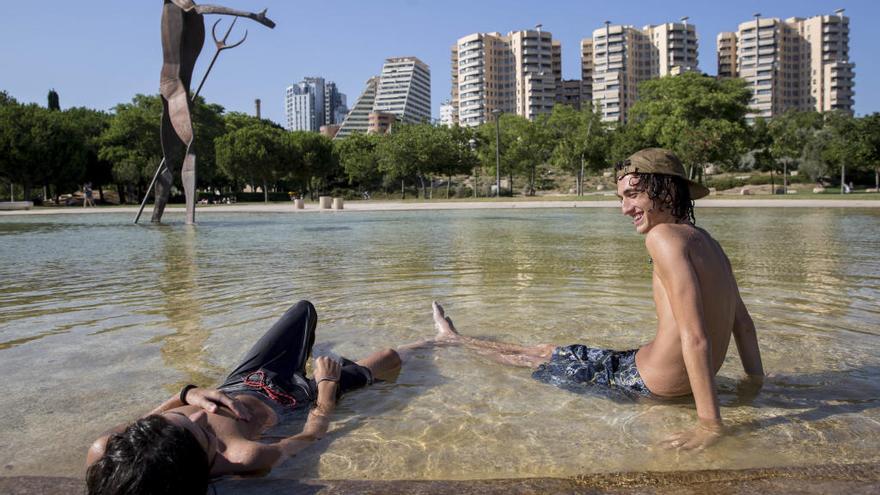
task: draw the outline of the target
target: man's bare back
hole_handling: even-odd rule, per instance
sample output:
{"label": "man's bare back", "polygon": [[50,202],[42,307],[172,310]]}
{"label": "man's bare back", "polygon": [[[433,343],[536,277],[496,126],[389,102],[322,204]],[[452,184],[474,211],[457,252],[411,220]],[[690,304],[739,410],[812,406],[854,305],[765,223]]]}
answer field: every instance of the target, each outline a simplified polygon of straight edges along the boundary
{"label": "man's bare back", "polygon": [[636,356],[636,363],[642,377],[651,392],[659,396],[678,396],[690,394],[691,389],[682,351],[681,333],[675,317],[669,294],[659,273],[680,271],[683,276],[693,277],[697,291],[711,351],[711,367],[713,374],[719,370],[726,355],[735,319],[736,301],[740,300],[737,286],[728,260],[720,245],[704,230],[689,224],[664,224],[653,229],[646,235],[646,242],[654,267],[652,286],[658,322],[657,333],[654,340],[640,348]]}

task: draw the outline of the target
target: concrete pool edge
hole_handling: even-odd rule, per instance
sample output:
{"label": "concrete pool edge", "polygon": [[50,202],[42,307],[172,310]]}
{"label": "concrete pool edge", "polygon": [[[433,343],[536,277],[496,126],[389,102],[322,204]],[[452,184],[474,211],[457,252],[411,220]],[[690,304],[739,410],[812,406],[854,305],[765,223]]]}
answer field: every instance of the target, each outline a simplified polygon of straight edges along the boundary
{"label": "concrete pool edge", "polygon": [[[271,479],[265,478],[223,480],[216,484],[218,494],[331,495],[346,494],[477,494],[481,495],[506,494],[570,493],[623,494],[711,493],[716,494],[741,493],[781,494],[794,492],[807,494],[844,493],[852,495],[876,493],[880,490],[880,463],[860,463],[856,464],[831,464],[795,467],[766,468],[735,470],[713,470],[590,474],[567,478],[538,478],[436,481],[300,480]],[[83,482],[77,478],[19,476],[15,477],[0,477],[0,493],[14,495],[83,493]]]}

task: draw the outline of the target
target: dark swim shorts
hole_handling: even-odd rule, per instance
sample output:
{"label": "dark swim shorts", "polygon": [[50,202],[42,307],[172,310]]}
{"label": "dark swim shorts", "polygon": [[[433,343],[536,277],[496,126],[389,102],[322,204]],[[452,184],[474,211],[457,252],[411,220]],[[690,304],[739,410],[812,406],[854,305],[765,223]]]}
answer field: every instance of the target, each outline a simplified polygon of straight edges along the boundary
{"label": "dark swim shorts", "polygon": [[[218,388],[231,395],[246,393],[268,399],[267,403],[279,414],[308,406],[317,399],[317,386],[315,380],[306,376],[306,364],[310,357],[314,343],[317,315],[314,306],[307,301],[300,301],[288,310],[245,355],[241,362]],[[337,396],[373,383],[371,371],[367,368],[342,357],[342,367]]]}
{"label": "dark swim shorts", "polygon": [[622,351],[594,348],[577,344],[573,345],[557,347],[548,362],[540,365],[533,373],[534,379],[562,388],[573,391],[605,391],[619,392],[624,396],[632,398],[651,396],[635,365],[635,357],[637,349]]}
{"label": "dark swim shorts", "polygon": [[[317,399],[317,384],[314,378],[308,378],[301,374],[297,373],[290,377],[281,376],[270,370],[262,368],[251,371],[232,375],[218,388],[223,391],[233,396],[243,393],[250,393],[268,399],[275,412],[281,414],[309,405]],[[341,358],[342,370],[336,395],[337,399],[344,393],[372,384],[374,380],[369,369],[343,357]]]}

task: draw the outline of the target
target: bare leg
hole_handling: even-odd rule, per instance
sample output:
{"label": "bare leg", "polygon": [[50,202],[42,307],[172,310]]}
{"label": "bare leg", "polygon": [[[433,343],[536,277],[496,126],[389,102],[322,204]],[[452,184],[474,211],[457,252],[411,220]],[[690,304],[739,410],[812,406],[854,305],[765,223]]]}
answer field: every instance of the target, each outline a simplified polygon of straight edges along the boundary
{"label": "bare leg", "polygon": [[479,354],[486,356],[497,362],[508,365],[533,368],[548,360],[556,346],[551,344],[545,344],[532,347],[500,342],[494,342],[461,335],[455,328],[450,317],[446,316],[442,306],[434,301],[433,306],[434,323],[438,330],[437,340],[446,343],[454,345],[460,345],[475,351]]}
{"label": "bare leg", "polygon": [[391,380],[395,378],[399,372],[402,364],[401,356],[393,349],[385,349],[376,352],[360,360],[356,361],[356,363],[369,369],[375,379]]}

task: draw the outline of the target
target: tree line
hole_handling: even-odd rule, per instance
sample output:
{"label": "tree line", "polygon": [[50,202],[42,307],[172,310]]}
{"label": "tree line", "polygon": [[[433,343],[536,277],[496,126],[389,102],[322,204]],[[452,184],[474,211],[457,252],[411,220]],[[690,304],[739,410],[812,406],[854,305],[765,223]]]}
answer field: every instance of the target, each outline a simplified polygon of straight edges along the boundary
{"label": "tree line", "polygon": [[[880,113],[854,118],[842,112],[788,112],[767,121],[746,122],[751,93],[743,79],[717,79],[692,72],[643,82],[626,124],[603,122],[598,112],[561,105],[533,120],[505,113],[496,121],[473,128],[449,127],[426,124],[395,124],[388,135],[356,134],[334,141],[315,132],[287,131],[271,121],[225,110],[222,106],[198,98],[193,109],[199,190],[236,194],[248,187],[261,189],[266,201],[272,192],[357,196],[376,192],[427,197],[488,196],[497,174],[507,179],[506,195],[516,191],[529,195],[553,185],[553,177],[560,175],[575,177],[579,195],[586,177],[599,174],[641,148],[655,146],[671,149],[682,159],[691,177],[700,181],[708,164],[724,171],[761,171],[800,170],[812,180],[833,182],[854,175],[863,180],[873,174],[875,187],[880,186]],[[107,112],[83,108],[60,109],[58,94],[51,90],[45,106],[22,104],[0,90],[0,180],[18,187],[23,198],[56,198],[89,182],[103,196],[105,188],[115,188],[122,203],[141,199],[162,157],[159,135],[162,106],[158,96],[139,95]],[[496,171],[496,142],[501,168]],[[434,191],[442,183],[441,194]]]}

